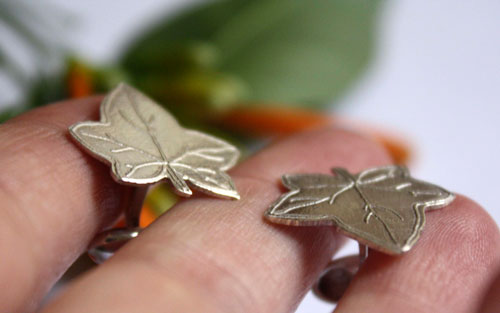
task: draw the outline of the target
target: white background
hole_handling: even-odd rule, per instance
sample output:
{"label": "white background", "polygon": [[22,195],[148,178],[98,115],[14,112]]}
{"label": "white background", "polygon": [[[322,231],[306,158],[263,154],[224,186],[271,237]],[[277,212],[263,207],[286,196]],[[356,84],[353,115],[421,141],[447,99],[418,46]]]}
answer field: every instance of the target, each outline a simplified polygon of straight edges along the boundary
{"label": "white background", "polygon": [[[499,224],[500,212],[497,202],[498,190],[500,146],[498,141],[500,127],[500,1],[459,1],[395,1],[387,3],[380,17],[380,25],[377,51],[375,61],[364,77],[344,100],[340,112],[349,118],[401,133],[402,138],[408,138],[416,153],[416,157],[411,165],[414,176],[436,183],[456,192],[466,194],[482,204]],[[163,1],[147,0],[138,1],[130,0],[113,1],[107,0],[78,1],[50,0],[54,4],[65,9],[76,17],[66,34],[74,51],[95,62],[105,62],[113,59],[133,35],[140,32],[148,21],[160,16],[167,10],[173,10],[196,1],[168,0]],[[309,294],[296,312],[330,312],[333,306],[323,304]]]}

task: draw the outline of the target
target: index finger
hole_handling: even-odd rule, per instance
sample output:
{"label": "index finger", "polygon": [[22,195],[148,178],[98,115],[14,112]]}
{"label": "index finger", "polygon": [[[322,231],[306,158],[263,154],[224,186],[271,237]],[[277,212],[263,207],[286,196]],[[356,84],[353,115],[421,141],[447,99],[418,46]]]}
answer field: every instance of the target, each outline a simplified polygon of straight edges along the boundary
{"label": "index finger", "polygon": [[80,100],[61,102],[31,111],[0,125],[0,197],[1,201],[0,214],[0,251],[2,251],[2,261],[0,265],[0,282],[2,289],[0,297],[0,312],[27,312],[33,309],[51,286],[66,269],[86,248],[97,232],[117,217],[121,187],[114,182],[109,174],[109,169],[105,165],[82,152],[68,137],[68,127],[78,121],[98,118],[98,108],[102,97],[94,97]]}

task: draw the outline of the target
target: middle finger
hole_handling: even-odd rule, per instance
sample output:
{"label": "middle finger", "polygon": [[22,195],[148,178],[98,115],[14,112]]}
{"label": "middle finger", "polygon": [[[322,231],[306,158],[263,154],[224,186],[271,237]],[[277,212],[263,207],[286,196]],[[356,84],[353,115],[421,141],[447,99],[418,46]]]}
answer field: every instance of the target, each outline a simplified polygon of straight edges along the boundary
{"label": "middle finger", "polygon": [[237,167],[232,173],[243,200],[237,202],[200,198],[182,202],[153,224],[136,239],[125,246],[110,260],[88,275],[76,282],[63,296],[48,307],[46,312],[135,312],[190,312],[196,311],[211,312],[288,312],[293,310],[338,246],[335,233],[331,227],[310,227],[288,228],[267,223],[262,218],[263,211],[280,195],[278,180],[283,173],[312,172],[327,173],[332,166],[342,166],[351,171],[358,171],[365,168],[389,163],[387,155],[379,146],[354,134],[337,130],[328,129],[306,133],[283,141],[265,150]]}

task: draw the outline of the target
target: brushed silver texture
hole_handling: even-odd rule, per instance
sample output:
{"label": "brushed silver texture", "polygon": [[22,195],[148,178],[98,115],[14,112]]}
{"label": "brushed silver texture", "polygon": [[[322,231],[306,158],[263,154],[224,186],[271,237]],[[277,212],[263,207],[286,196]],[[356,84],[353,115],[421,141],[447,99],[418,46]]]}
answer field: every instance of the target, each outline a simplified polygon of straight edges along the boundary
{"label": "brushed silver texture", "polygon": [[101,119],[99,122],[89,121],[78,123],[70,127],[70,132],[74,139],[95,157],[111,165],[112,176],[119,183],[129,185],[147,185],[168,179],[178,194],[187,197],[192,195],[191,187],[216,197],[239,199],[239,195],[231,178],[224,172],[236,164],[239,154],[237,148],[222,140],[197,131],[183,128],[166,110],[145,95],[125,83],[120,83],[103,101],[100,108]]}
{"label": "brushed silver texture", "polygon": [[125,185],[122,193],[121,208],[125,216],[126,228],[112,229],[99,234],[92,242],[88,251],[90,257],[97,263],[102,263],[114,254],[114,252],[130,240],[138,236],[140,232],[139,220],[142,207],[149,185],[168,179],[178,195],[189,197],[192,193],[191,186],[207,194],[223,198],[240,199],[232,179],[224,172],[235,165],[240,153],[235,147],[224,141],[197,131],[183,128],[177,122],[169,113],[151,99],[132,87],[122,83],[109,93],[102,102],[100,108],[101,121],[86,121],[70,126],[69,131],[73,138],[92,155],[111,166],[112,177],[119,183]]}
{"label": "brushed silver texture", "polygon": [[441,208],[451,203],[455,197],[451,192],[432,184],[412,178],[406,168],[398,165],[390,165],[366,170],[354,175],[342,168],[333,168],[334,175],[316,174],[290,174],[282,176],[282,182],[290,191],[282,195],[265,213],[265,217],[272,222],[290,225],[333,225],[342,233],[373,249],[389,254],[396,255],[410,250],[417,241],[425,224],[425,210]]}

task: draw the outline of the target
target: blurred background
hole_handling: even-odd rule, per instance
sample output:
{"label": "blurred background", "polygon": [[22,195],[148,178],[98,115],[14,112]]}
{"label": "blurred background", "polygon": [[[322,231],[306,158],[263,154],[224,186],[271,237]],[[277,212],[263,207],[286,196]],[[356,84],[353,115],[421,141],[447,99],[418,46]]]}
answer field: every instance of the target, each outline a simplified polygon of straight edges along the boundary
{"label": "blurred background", "polygon": [[[384,145],[397,163],[407,164],[415,176],[467,195],[485,207],[499,224],[500,218],[495,186],[500,174],[500,87],[500,2],[483,0],[471,2],[439,1],[325,1],[242,0],[224,1],[165,0],[120,1],[0,0],[0,122],[28,109],[61,99],[82,97],[95,93],[104,93],[121,81],[127,81],[160,102],[180,119],[184,125],[208,131],[230,140],[249,154],[271,140],[303,130],[327,124],[341,125],[370,136]],[[144,225],[169,208],[177,199],[168,190],[160,187],[154,190],[147,200],[143,218]],[[321,302],[309,293],[296,312],[328,312],[333,306]],[[355,245],[351,244],[341,254],[355,252]]]}

